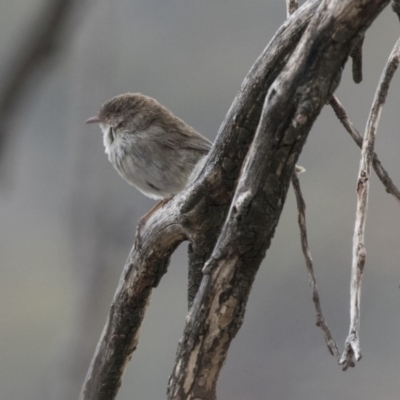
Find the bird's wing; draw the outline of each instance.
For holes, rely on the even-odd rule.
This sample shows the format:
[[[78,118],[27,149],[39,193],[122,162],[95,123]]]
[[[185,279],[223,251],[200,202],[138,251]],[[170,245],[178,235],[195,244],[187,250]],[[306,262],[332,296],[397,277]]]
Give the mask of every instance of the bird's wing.
[[[183,125],[185,126],[175,125],[172,130],[170,126],[168,132],[165,131],[166,128],[154,123],[149,129],[150,132],[153,138],[158,138],[159,145],[161,145],[173,149],[183,149],[199,151],[204,154],[207,154],[211,148],[212,144],[209,140],[188,125]]]
[[[177,129],[174,131],[175,135],[169,135],[168,138],[171,143],[172,147],[177,147],[182,149],[195,150],[207,154],[211,148],[212,144],[209,140],[202,135],[190,127],[190,135],[185,131],[180,130],[182,129]]]

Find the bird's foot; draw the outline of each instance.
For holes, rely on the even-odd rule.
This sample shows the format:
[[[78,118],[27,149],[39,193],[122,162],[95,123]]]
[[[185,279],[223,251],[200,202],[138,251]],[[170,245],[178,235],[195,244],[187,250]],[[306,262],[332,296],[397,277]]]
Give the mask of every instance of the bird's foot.
[[[145,225],[147,221],[147,218],[144,218],[147,216],[143,216],[139,221],[136,229],[135,240],[135,249],[139,251],[141,250],[142,244],[142,240],[141,236],[142,230]]]
[[[164,205],[170,201],[173,197],[173,196],[169,197],[161,200],[146,214],[139,220],[136,231],[135,242],[135,249],[139,251],[140,251],[142,243],[141,238],[141,233],[142,229],[153,214]]]

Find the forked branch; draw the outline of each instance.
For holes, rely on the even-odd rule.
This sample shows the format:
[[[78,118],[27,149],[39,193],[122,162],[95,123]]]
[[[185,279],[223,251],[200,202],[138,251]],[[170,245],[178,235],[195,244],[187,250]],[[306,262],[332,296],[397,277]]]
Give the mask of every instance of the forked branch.
[[[242,169],[241,176],[229,212],[214,250],[204,269],[205,276],[189,313],[183,337],[180,342],[175,367],[169,383],[168,398],[176,400],[215,399],[217,378],[226,357],[231,341],[241,326],[249,293],[258,268],[270,243],[279,219],[296,162],[312,125],[339,82],[339,74],[354,44],[353,39],[366,29],[388,1],[342,0],[328,0],[322,2],[294,53],[288,61],[285,68],[268,91],[256,134]]]
[[[205,274],[188,316],[183,338],[180,342],[175,367],[169,383],[168,399],[214,399],[217,379],[231,342],[241,325],[249,293],[256,273],[277,226],[295,164],[312,125],[339,82],[340,72],[354,45],[354,39],[366,29],[390,0],[309,0],[285,23],[249,72],[223,124],[202,172],[192,185],[152,216],[143,232],[141,253],[133,251],[127,261],[104,329],[81,394],[80,400],[111,400],[115,398],[126,366],[136,348],[139,331],[152,289],[165,271],[171,253],[183,239],[190,239],[197,266],[208,260],[204,268]],[[312,22],[304,34],[304,30],[312,16]],[[303,33],[300,45],[292,53]]]
[[[248,74],[225,119],[203,170],[191,187],[178,195],[162,209],[153,215],[142,232],[142,246],[140,254],[133,249],[126,263],[115,295],[111,307],[108,319],[98,344],[80,395],[80,400],[113,400],[117,394],[126,367],[138,342],[139,332],[152,290],[165,271],[171,253],[180,242],[186,238],[190,240],[192,249],[191,266],[201,270],[204,263],[209,257],[232,199],[234,189],[241,166],[255,133],[261,110],[260,102],[265,96],[267,90],[285,65],[287,57],[294,49],[321,0],[311,0],[298,11],[297,17],[285,22],[258,59]],[[160,240],[160,235],[166,236]]]
[[[358,146],[358,147],[362,148],[363,141],[362,137],[349,118],[343,106],[337,97],[334,95],[330,101],[330,104],[334,111],[336,115],[344,127]],[[400,191],[394,183],[386,170],[383,166],[376,153],[373,153],[372,165],[378,177],[384,186],[387,193],[393,195],[396,200],[400,202]]]

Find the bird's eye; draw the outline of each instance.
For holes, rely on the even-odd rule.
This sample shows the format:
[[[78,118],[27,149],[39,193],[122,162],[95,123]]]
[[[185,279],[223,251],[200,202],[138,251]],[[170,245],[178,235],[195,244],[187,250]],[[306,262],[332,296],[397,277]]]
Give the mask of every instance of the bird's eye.
[[[115,139],[115,135],[114,130],[111,126],[109,129],[109,137],[112,144],[114,140]]]

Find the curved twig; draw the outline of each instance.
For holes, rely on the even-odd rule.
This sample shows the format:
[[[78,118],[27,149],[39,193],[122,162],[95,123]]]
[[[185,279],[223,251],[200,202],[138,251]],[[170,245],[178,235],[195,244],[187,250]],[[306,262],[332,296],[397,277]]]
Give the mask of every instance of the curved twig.
[[[302,194],[299,180],[296,172],[294,172],[291,179],[296,198],[298,211],[298,222],[300,230],[301,240],[301,245],[309,275],[310,282],[312,290],[312,298],[314,305],[316,317],[316,324],[323,331],[325,339],[329,352],[339,361],[340,354],[336,343],[332,336],[332,335],[323,315],[320,300],[318,289],[313,267],[313,262],[309,248],[307,236],[306,217],[305,210],[306,212],[306,205]]]
[[[386,99],[391,80],[398,66],[400,58],[400,38],[396,43],[385,66],[378,85],[368,119],[361,154],[361,159],[357,184],[357,202],[356,217],[353,240],[351,284],[350,299],[350,327],[348,336],[345,343],[345,348],[339,363],[345,368],[360,360],[362,356],[360,349],[359,337],[360,319],[360,308],[361,282],[365,265],[366,255],[364,240],[367,213],[369,189],[370,167],[373,159],[375,139],[382,109]]]

